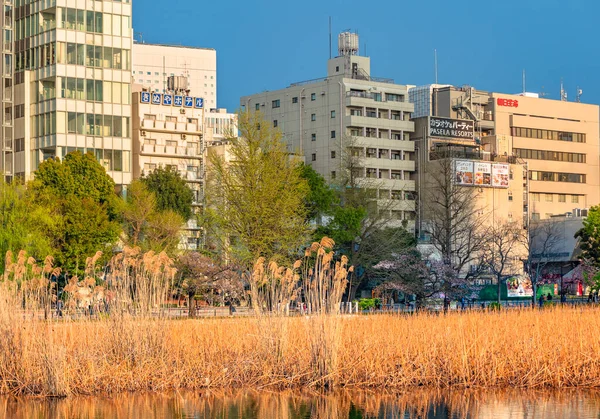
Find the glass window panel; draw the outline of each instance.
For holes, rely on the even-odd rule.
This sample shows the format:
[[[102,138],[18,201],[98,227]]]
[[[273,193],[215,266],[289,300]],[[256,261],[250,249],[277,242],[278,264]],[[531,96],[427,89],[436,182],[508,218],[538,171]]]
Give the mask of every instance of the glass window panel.
[[[95,83],[95,100],[100,102],[103,101],[103,82],[100,80],[96,80]]]
[[[122,99],[123,99],[122,103],[128,105],[130,104],[131,96],[130,89],[130,85],[128,84],[122,84]]]
[[[77,10],[77,30],[84,31],[85,29],[85,14],[84,10]]]
[[[94,135],[94,115],[92,114],[87,114],[86,117],[86,134],[89,135]]]
[[[86,100],[90,101],[94,101],[95,100],[94,96],[95,90],[94,84],[94,80],[89,79],[87,80],[86,81]]]
[[[68,112],[67,115],[67,132],[70,133],[77,133],[77,114],[74,112]]]
[[[113,102],[112,101],[112,82],[105,81],[104,83],[103,92],[104,98],[104,102],[109,103]]]
[[[117,36],[121,36],[122,33],[121,28],[122,23],[120,15],[112,15],[112,35]]]
[[[78,113],[77,116],[77,134],[85,134],[85,125],[86,127],[85,120],[85,114],[81,113]]]
[[[95,31],[98,33],[102,33],[103,27],[103,14],[100,12],[96,12],[95,15]]]
[[[113,155],[113,170],[116,171],[122,171],[123,169],[122,151],[120,150],[114,150]]]
[[[113,91],[113,103],[121,103],[121,91],[122,93],[121,83],[115,82],[114,81],[112,85]]]
[[[87,11],[86,14],[86,31],[89,32],[94,32],[94,12],[92,11]]]
[[[131,161],[130,152],[128,151],[124,151],[122,152],[122,156],[123,172],[129,173],[130,171],[131,173],[131,167],[130,163]]]
[[[104,158],[102,163],[106,170],[108,171],[112,171],[112,158],[113,150],[104,150]]]
[[[94,135],[97,136],[102,136],[103,117],[104,116],[100,114],[96,114],[94,120]]]
[[[77,63],[77,59],[76,54],[77,56],[77,44],[73,43],[67,43],[67,64],[75,64]]]
[[[113,117],[113,136],[116,137],[122,137],[122,118],[120,117],[115,117],[117,116]]]
[[[112,68],[112,48],[110,47],[104,47],[104,58],[103,65],[101,65],[105,68]]]

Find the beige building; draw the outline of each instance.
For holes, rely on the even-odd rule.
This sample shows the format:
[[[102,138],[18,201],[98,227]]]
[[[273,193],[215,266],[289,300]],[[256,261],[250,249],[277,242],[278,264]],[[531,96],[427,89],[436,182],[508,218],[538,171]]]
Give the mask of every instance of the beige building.
[[[61,158],[71,151],[92,152],[116,182],[119,189],[131,182],[131,87],[132,9],[129,1],[98,1],[86,2],[71,0],[3,1],[4,16],[0,24],[2,28],[2,88],[0,94],[3,106],[0,135],[0,169],[5,179],[29,179],[42,161],[55,157]]]
[[[207,111],[202,105],[201,98],[179,96],[175,94],[160,94],[153,92],[142,91],[133,93],[133,177],[138,178],[148,174],[159,167],[174,167],[186,181],[193,192],[195,212],[201,208],[204,200],[206,145],[222,142],[228,132],[235,132],[236,116],[221,109]],[[196,220],[189,220],[182,244],[189,249],[197,249],[202,238]]]
[[[475,143],[484,152],[496,158],[506,158],[526,163],[528,186],[528,194],[523,208],[531,220],[546,219],[552,216],[579,211],[600,203],[600,176],[599,107],[595,105],[544,99],[531,94],[521,95],[482,92],[468,87],[463,88],[447,87],[434,90],[432,114],[436,116],[467,119],[475,121]]]
[[[414,143],[409,140],[415,125],[410,120],[414,107],[408,100],[407,86],[396,84],[391,80],[371,76],[370,57],[358,56],[358,35],[350,33],[344,33],[339,35],[339,56],[328,61],[327,77],[293,84],[284,89],[259,93],[241,98],[241,107],[250,111],[260,111],[273,126],[280,128],[288,145],[289,151],[304,156],[306,162],[330,182],[334,181],[344,168],[343,157],[351,146],[352,152],[362,157],[360,172],[358,176],[368,183],[377,185],[377,197],[381,200],[393,200],[392,216],[398,220],[407,220],[410,229],[414,228],[415,210],[414,194],[415,180]]]
[[[181,77],[185,79],[190,96],[203,97],[207,108],[217,108],[217,67],[216,50],[209,48],[201,48],[170,45],[161,45],[141,43],[133,43],[133,83],[142,87],[151,92],[165,93],[175,89],[168,85],[170,77]]]

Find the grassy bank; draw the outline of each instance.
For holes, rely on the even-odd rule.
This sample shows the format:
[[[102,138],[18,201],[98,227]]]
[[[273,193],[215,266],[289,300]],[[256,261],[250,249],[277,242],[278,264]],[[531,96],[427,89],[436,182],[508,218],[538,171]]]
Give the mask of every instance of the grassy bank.
[[[108,393],[128,391],[165,391],[175,388],[192,389],[243,387],[276,389],[333,387],[402,389],[414,386],[449,387],[600,387],[600,310],[596,308],[555,308],[541,311],[537,310],[457,313],[444,316],[421,314],[410,316],[383,315],[344,317],[323,315],[310,318],[273,317],[193,320],[144,320],[123,315],[109,317],[102,320],[53,323],[21,320],[18,314],[5,311],[0,314],[0,393],[54,396]]]

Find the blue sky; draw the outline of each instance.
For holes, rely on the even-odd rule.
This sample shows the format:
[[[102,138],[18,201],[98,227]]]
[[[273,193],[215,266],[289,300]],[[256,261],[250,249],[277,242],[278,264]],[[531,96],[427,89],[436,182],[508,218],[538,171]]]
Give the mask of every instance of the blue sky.
[[[460,2],[445,0],[383,0],[379,1],[351,0],[298,0],[294,1],[250,0],[211,1],[191,0],[134,0],[134,31],[143,33],[144,42],[175,44],[216,48],[218,60],[218,106],[234,111],[239,108],[239,98],[244,95],[286,87],[291,83],[325,76],[329,54],[328,35],[328,17],[332,17],[335,56],[337,33],[346,29],[358,30],[362,56],[366,44],[373,76],[392,78],[400,84],[426,84],[434,81],[433,50],[438,50],[439,82],[458,85],[468,84],[484,90],[514,93],[522,91],[522,69],[527,71],[527,91],[545,92],[548,98],[558,99],[562,77],[570,100],[574,100],[577,86],[583,90],[582,102],[600,104],[600,0],[464,0]]]

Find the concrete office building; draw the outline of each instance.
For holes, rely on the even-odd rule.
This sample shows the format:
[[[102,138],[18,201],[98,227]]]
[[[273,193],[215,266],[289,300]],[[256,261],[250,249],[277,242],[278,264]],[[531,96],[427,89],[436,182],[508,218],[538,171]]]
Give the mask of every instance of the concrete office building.
[[[131,50],[132,46],[131,5],[129,1],[23,0],[7,0],[3,2],[4,17],[2,21],[2,85],[1,170],[6,180],[15,178],[28,179],[43,160],[53,157],[61,157],[74,150],[94,153],[120,188],[131,181],[131,126]]]
[[[469,87],[447,87],[435,89],[433,97],[433,116],[473,120],[475,124],[474,146],[496,158],[504,158],[526,163],[528,186],[528,194],[523,205],[531,220],[547,219],[554,215],[576,212],[600,203],[599,126],[599,107],[595,105],[544,99],[531,94],[521,95],[511,95],[478,91]]]
[[[207,108],[217,108],[217,69],[216,50],[208,48],[200,48],[169,45],[160,45],[140,43],[133,43],[133,83],[141,86],[151,92],[165,93],[174,88],[167,85],[170,76],[183,77],[187,80],[187,87],[190,96],[203,97]]]
[[[334,181],[343,168],[343,156],[347,151],[346,146],[352,146],[352,152],[363,157],[359,177],[369,181],[372,177],[378,185],[377,198],[381,200],[395,200],[391,215],[398,220],[407,220],[410,227],[414,227],[415,211],[414,143],[409,141],[414,125],[410,120],[414,107],[408,101],[407,86],[396,84],[392,80],[371,77],[370,58],[358,55],[358,35],[350,33],[342,33],[339,37],[339,56],[328,61],[327,77],[293,84],[284,89],[264,92],[241,98],[241,109],[261,111],[267,120],[282,131],[290,152],[300,153],[310,165],[328,181]]]

